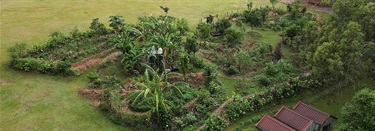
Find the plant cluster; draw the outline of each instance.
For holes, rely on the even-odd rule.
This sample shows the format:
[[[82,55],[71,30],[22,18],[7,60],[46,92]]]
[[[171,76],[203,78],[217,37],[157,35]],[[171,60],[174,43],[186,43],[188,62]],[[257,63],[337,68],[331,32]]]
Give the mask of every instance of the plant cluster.
[[[224,131],[225,127],[227,127],[229,124],[229,122],[219,116],[215,115],[212,116],[207,120],[206,125],[204,129],[204,131]]]

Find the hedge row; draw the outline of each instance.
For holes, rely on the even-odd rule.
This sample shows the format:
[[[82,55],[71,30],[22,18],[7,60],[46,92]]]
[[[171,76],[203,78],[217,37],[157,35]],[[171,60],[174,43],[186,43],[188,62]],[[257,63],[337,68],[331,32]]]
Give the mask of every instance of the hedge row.
[[[268,89],[268,90],[247,98],[237,95],[233,96],[232,101],[225,106],[224,109],[225,117],[229,119],[231,121],[233,121],[245,115],[258,110],[265,106],[266,104],[281,100],[285,98],[289,98],[295,95],[298,90],[304,86],[301,86],[305,83],[298,78],[294,78],[289,81],[278,86],[277,88],[273,89]]]
[[[71,62],[61,61],[55,63],[49,60],[45,60],[40,58],[13,58],[11,62],[11,66],[16,69],[25,71],[29,72],[33,71],[43,73],[53,74],[60,75],[69,76],[74,75],[78,75],[78,73],[74,70],[71,67]]]

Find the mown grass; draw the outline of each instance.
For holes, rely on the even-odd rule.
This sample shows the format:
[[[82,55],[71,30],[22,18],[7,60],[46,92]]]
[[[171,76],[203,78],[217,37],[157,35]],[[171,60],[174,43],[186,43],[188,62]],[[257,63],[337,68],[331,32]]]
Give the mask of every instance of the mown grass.
[[[0,0],[1,9],[0,26],[0,100],[0,130],[127,130],[129,129],[114,124],[104,117],[98,109],[92,106],[90,101],[78,94],[76,90],[79,87],[85,87],[86,83],[85,76],[68,78],[16,71],[8,67],[9,57],[8,48],[20,42],[24,42],[31,46],[45,43],[50,33],[54,31],[61,31],[67,33],[76,27],[82,30],[87,30],[93,18],[100,18],[100,21],[108,24],[108,17],[112,15],[123,15],[127,22],[134,23],[139,16],[157,15],[164,14],[159,7],[159,5],[170,7],[169,15],[181,18],[186,18],[192,27],[199,22],[201,18],[210,14],[217,14],[221,17],[228,11],[234,11],[246,8],[246,0],[215,0],[217,1],[203,0],[199,1],[183,0],[176,1],[170,0],[113,0],[109,1],[91,0],[82,1],[70,0]],[[263,0],[252,0],[254,7],[267,4],[270,2]]]

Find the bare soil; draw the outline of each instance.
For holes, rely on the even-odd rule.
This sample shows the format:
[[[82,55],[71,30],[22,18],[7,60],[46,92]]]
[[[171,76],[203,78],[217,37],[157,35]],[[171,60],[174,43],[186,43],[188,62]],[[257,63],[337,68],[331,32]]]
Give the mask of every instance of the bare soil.
[[[256,43],[254,41],[250,41],[245,45],[244,50],[247,51],[251,48],[249,47],[251,47]]]
[[[115,48],[110,48],[112,49],[108,49],[97,54],[93,55],[78,62],[72,64],[72,68],[75,70],[80,71],[84,71],[88,70],[94,66],[100,64],[104,63],[110,60],[113,61],[115,61],[117,58],[117,56],[122,55],[122,52],[115,52],[111,54],[110,54],[104,58],[100,58],[104,56],[109,52]]]

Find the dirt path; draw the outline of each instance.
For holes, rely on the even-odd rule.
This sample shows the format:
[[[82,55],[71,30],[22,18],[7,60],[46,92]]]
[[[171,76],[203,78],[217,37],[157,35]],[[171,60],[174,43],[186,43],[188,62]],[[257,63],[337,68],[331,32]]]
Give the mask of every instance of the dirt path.
[[[85,71],[96,65],[104,63],[107,61],[112,60],[116,60],[117,56],[122,55],[122,52],[115,52],[109,55],[104,58],[99,58],[105,56],[107,53],[114,49],[115,48],[111,48],[94,55],[93,55],[78,62],[72,64],[72,68],[75,70],[80,71]]]

